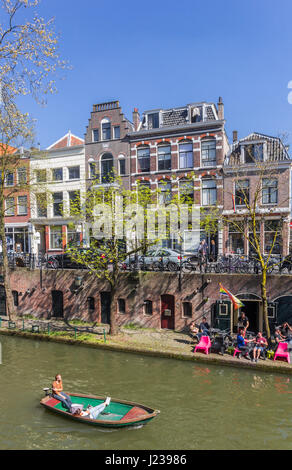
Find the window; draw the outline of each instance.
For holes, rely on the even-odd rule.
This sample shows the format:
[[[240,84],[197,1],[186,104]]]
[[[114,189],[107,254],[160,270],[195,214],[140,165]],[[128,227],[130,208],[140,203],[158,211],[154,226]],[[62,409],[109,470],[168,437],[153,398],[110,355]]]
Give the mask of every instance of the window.
[[[53,193],[53,215],[56,216],[62,216],[63,197],[63,192]]]
[[[146,148],[139,148],[137,154],[138,158],[138,162],[139,170],[142,172],[149,172],[150,170],[150,151],[149,147],[144,147]]]
[[[114,139],[120,139],[120,126],[114,126]]]
[[[208,206],[215,205],[216,203],[217,198],[216,181],[212,180],[202,180],[202,205],[204,206]]]
[[[262,203],[265,204],[277,204],[278,200],[278,181],[275,179],[263,179],[262,182]]]
[[[18,184],[23,185],[27,183],[27,172],[25,167],[23,168],[18,168],[17,170],[18,180]]]
[[[121,314],[125,314],[126,312],[125,299],[121,298],[119,298],[118,301],[118,312]]]
[[[13,197],[9,197],[5,200],[6,208],[6,215],[9,216],[13,216],[15,213],[15,202]]]
[[[36,195],[37,211],[37,217],[47,217],[47,199],[46,194],[38,194]]]
[[[281,221],[279,220],[269,220],[264,222],[264,231],[265,229],[264,238],[264,252],[268,254],[272,253],[273,254],[281,254],[282,240],[281,234],[282,230]]]
[[[183,179],[182,181],[181,179],[179,183],[180,197],[182,201],[183,202],[193,202],[194,200],[194,188],[193,181],[191,180]]]
[[[168,144],[168,146],[159,146],[158,149],[158,170],[170,170],[171,168],[171,148]]]
[[[150,205],[151,201],[151,185],[149,181],[140,181],[138,185],[138,202],[143,205],[145,206],[148,202]]]
[[[144,314],[147,315],[152,315],[153,313],[153,302],[151,300],[148,300],[144,301]]]
[[[171,182],[165,182],[163,181],[158,183],[158,188],[159,192],[158,199],[159,204],[166,204],[170,202],[171,202],[172,197],[171,190]]]
[[[159,127],[159,113],[150,113],[152,114],[148,114],[148,129],[160,128]]]
[[[97,163],[95,162],[91,163],[89,163],[89,168],[90,178],[92,179],[96,177],[98,173],[97,168]]]
[[[93,129],[92,132],[93,142],[98,142],[99,140],[99,130],[97,129]]]
[[[18,215],[27,215],[28,211],[28,209],[27,196],[18,196]]]
[[[72,167],[68,168],[69,176],[69,180],[76,179],[80,179],[80,166],[74,166],[76,167]]]
[[[51,226],[50,229],[50,248],[53,249],[62,249],[62,227],[60,226]]]
[[[61,168],[57,168],[52,170],[52,175],[53,181],[62,181],[63,179],[63,169]]]
[[[19,306],[19,296],[18,291],[13,290],[12,292],[14,304],[14,306],[17,306],[15,307]]]
[[[102,155],[101,162],[101,182],[104,183],[109,183],[111,179],[113,176],[113,156],[109,153]]]
[[[240,180],[236,182],[235,187],[235,205],[237,206],[249,204],[249,180]]]
[[[109,122],[103,122],[102,125],[102,140],[110,140],[111,138],[111,123]]]
[[[39,183],[46,182],[47,178],[46,174],[46,170],[44,169],[40,169],[42,170],[37,170],[36,173],[36,181]]]
[[[119,162],[119,171],[120,175],[125,175],[126,173],[126,163],[125,159],[120,159]]]
[[[89,297],[87,298],[88,304],[88,309],[89,313],[93,312],[95,309],[95,301],[94,297]]]
[[[264,157],[264,150],[263,145],[261,142],[260,144],[246,145],[244,147],[244,151],[245,163],[253,163],[257,161],[263,161]]]
[[[212,140],[204,141],[201,142],[201,162],[203,167],[206,166],[216,166],[216,141],[217,140],[213,139]]]
[[[5,174],[5,186],[13,186],[14,184],[14,173],[9,171],[6,171]]]
[[[190,302],[183,302],[183,317],[192,317],[192,303]]]
[[[193,147],[192,143],[183,143],[179,145],[179,157],[180,169],[188,168],[192,168],[193,166]]]
[[[229,249],[230,253],[240,254],[244,254],[244,225],[238,223],[235,225],[231,224],[229,224]]]
[[[77,191],[69,191],[69,201],[70,211],[70,215],[76,215],[76,213],[79,213],[80,209],[80,191],[76,190]]]

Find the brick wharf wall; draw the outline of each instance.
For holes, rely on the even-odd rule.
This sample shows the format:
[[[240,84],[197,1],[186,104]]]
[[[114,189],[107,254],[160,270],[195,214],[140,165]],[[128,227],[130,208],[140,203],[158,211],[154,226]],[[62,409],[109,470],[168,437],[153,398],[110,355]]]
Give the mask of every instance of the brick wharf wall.
[[[219,299],[219,281],[226,288],[236,295],[243,293],[255,294],[260,297],[260,276],[252,275],[182,274],[181,292],[179,288],[179,278],[177,273],[125,273],[122,277],[118,297],[125,299],[126,310],[124,314],[117,313],[117,321],[119,325],[134,323],[151,328],[161,328],[161,295],[168,294],[173,295],[175,299],[175,330],[181,330],[192,320],[183,316],[183,302],[187,301],[192,303],[192,319],[198,320],[205,314],[210,321],[210,312],[212,304]],[[18,268],[11,272],[11,283],[12,289],[23,293],[19,298],[18,314],[33,314],[42,318],[47,318],[52,309],[52,290],[61,290],[64,298],[64,317],[101,322],[100,292],[109,290],[107,283],[97,279],[86,271],[68,270],[48,270],[42,272],[42,289],[40,285],[40,274],[39,270],[29,271],[22,268]],[[269,276],[267,292],[270,301],[281,296],[292,295],[292,277],[288,275]],[[153,314],[147,316],[144,312],[144,300],[153,300]],[[75,277],[80,275],[83,279],[83,288],[75,292]],[[88,311],[88,297],[93,297],[95,301],[95,311]],[[208,278],[211,282],[207,283]]]

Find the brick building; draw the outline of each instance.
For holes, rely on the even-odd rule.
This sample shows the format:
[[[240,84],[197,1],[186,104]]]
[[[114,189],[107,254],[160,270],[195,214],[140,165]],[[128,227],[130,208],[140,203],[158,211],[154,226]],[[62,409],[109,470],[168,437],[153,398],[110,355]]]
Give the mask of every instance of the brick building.
[[[111,177],[115,174],[120,176],[126,188],[129,188],[129,175],[130,171],[129,154],[129,143],[126,135],[134,130],[134,126],[124,115],[118,101],[111,101],[113,102],[101,103],[94,105],[85,134],[85,150],[86,168],[87,186],[90,187],[92,183],[106,186],[110,181]]]
[[[291,193],[291,161],[287,149],[279,138],[272,137],[257,133],[253,133],[238,141],[236,130],[233,134],[234,139],[231,152],[226,158],[224,166],[224,209],[223,214],[225,221],[232,220],[239,221],[243,224],[245,235],[230,223],[225,223],[223,241],[223,251],[227,254],[239,254],[252,255],[253,250],[252,243],[248,242],[249,230],[250,210],[248,210],[248,203],[252,208],[254,204],[257,220],[257,231],[261,246],[262,253],[268,254],[276,237],[273,249],[273,254],[286,256],[289,252],[290,233]]]
[[[30,192],[28,188],[30,169],[30,152],[22,148],[18,149],[11,147],[11,154],[16,155],[15,160],[12,156],[11,168],[6,171],[4,183],[4,187],[5,203],[6,207],[5,212],[5,225],[6,239],[8,252],[29,253],[31,250],[31,230],[29,222],[30,216]]]
[[[217,206],[220,210],[223,209],[223,190],[222,169],[225,156],[228,152],[229,146],[225,130],[224,109],[222,98],[219,98],[218,104],[204,102],[194,103],[171,109],[156,109],[145,111],[140,121],[137,110],[134,110],[133,119],[135,126],[135,131],[129,133],[128,138],[130,143],[131,161],[130,184],[132,189],[142,184],[152,190],[161,190],[160,202],[165,203],[171,201],[171,195],[186,193],[196,204],[205,208]],[[216,234],[202,233],[193,237],[187,230],[184,234],[183,250],[192,251],[198,249],[198,239],[206,238],[209,245],[211,238],[215,239],[217,252],[222,253],[222,231],[219,223]],[[178,239],[169,239],[163,243],[170,248],[178,247],[179,243]]]

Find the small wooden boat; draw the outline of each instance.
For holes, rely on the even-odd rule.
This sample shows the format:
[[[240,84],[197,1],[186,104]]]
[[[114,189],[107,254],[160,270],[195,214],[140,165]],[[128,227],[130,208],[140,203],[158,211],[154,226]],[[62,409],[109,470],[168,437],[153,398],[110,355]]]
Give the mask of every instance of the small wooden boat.
[[[111,399],[110,405],[106,407],[105,411],[100,414],[96,420],[91,419],[88,417],[78,416],[71,413],[66,409],[60,401],[52,397],[47,391],[49,389],[43,389],[46,391],[46,395],[40,402],[41,405],[54,412],[74,420],[88,424],[110,428],[117,428],[129,426],[136,426],[145,425],[161,412],[137,403],[114,399]],[[94,407],[104,402],[106,397],[71,393],[66,392],[70,397],[72,401],[72,404],[80,404],[84,410],[90,405]]]

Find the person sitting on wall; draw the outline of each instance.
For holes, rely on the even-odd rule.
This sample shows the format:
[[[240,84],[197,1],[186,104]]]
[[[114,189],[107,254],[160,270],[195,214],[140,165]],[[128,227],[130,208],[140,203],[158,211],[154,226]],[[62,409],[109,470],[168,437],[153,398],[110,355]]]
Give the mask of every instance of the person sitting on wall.
[[[192,339],[198,339],[199,328],[196,326],[195,321],[192,321],[189,326],[189,333]]]
[[[249,353],[249,348],[247,345],[248,343],[253,342],[253,339],[249,340],[245,339],[244,336],[245,330],[244,328],[240,328],[240,329],[237,336],[237,349],[249,360],[250,360]]]
[[[62,402],[65,407],[71,412],[72,402],[70,396],[63,392],[63,389],[62,378],[60,374],[55,375],[55,380],[52,384],[52,389],[53,393],[52,394],[53,398],[54,398]]]
[[[202,319],[202,321],[199,326],[199,331],[198,335],[199,339],[203,336],[209,336],[209,331],[210,327],[205,316]]]
[[[268,345],[267,339],[263,337],[261,332],[258,332],[257,336],[256,337],[256,343],[253,349],[253,357],[252,361],[255,362],[256,362],[259,360],[260,356],[261,353],[265,354],[265,350]]]
[[[248,318],[245,313],[246,312],[241,312],[241,314],[239,318],[238,319],[238,330],[242,328],[245,328],[245,333],[249,326],[249,322]]]

